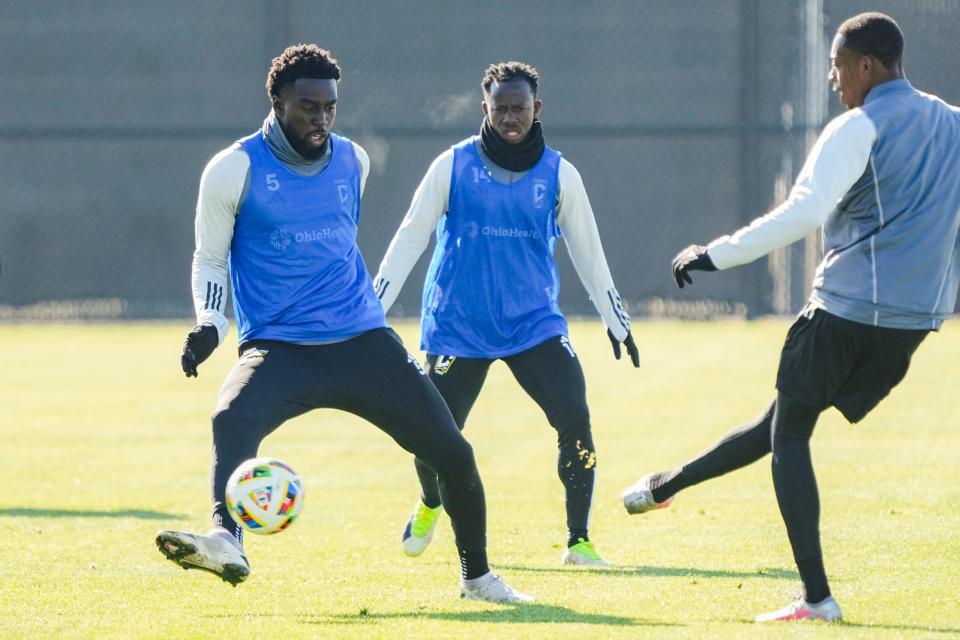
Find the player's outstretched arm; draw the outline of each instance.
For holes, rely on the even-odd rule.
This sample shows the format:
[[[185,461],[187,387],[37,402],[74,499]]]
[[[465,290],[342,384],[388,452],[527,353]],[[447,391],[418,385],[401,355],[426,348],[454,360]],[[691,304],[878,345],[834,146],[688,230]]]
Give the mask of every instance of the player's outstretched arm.
[[[715,239],[706,246],[690,245],[676,255],[672,262],[673,275],[679,287],[692,283],[689,271],[710,271],[726,269],[751,262],[777,248],[785,246],[805,236],[823,224],[840,199],[844,196],[866,170],[877,134],[876,129],[869,117],[859,109],[854,109],[836,118],[828,124],[812,148],[786,201],[773,210],[732,234]]]
[[[410,272],[429,243],[430,238],[440,219],[448,209],[450,184],[453,165],[453,150],[448,150],[434,160],[415,192],[409,208],[400,226],[396,232],[373,280],[375,290],[386,313],[394,303]]]
[[[625,348],[634,367],[639,367],[639,353],[631,333],[630,317],[623,308],[620,296],[616,289],[606,260],[594,214],[580,174],[572,164],[562,158],[559,170],[559,190],[557,212],[557,221],[576,271],[596,308],[603,319],[612,345],[614,356],[618,361],[621,357],[621,343]]]
[[[872,150],[877,134],[875,126],[867,114],[860,109],[854,109],[837,117],[827,125],[813,146],[785,202],[731,235],[718,238],[707,245],[708,255],[715,267],[721,270],[748,263],[804,237],[824,224],[841,199],[868,169]]]

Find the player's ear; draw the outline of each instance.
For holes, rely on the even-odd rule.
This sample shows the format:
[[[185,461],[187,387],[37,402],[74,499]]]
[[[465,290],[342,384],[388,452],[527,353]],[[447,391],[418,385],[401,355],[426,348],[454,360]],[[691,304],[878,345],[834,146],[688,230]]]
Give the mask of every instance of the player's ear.
[[[272,99],[272,107],[275,113],[278,117],[283,115],[283,106],[282,102],[278,96],[274,96]]]
[[[537,98],[534,102],[534,117],[539,119],[539,115],[542,107],[542,101],[538,99]]]
[[[482,111],[485,116],[489,114],[488,113],[489,109],[486,100],[482,100],[481,105]]]

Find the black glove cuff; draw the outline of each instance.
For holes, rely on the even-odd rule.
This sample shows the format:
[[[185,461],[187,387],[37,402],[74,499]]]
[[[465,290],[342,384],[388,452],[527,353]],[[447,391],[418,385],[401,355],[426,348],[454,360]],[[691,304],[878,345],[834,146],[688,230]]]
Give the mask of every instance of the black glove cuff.
[[[717,268],[708,254],[708,249],[705,247],[698,247],[696,252],[698,257],[691,263],[691,270],[712,271],[716,271]]]

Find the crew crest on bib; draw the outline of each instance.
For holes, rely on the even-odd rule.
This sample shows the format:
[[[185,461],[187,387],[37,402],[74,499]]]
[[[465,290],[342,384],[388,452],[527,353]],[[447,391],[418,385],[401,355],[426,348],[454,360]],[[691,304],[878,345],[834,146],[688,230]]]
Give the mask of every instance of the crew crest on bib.
[[[548,146],[538,163],[520,179],[510,184],[501,183],[491,176],[475,148],[474,137],[455,145],[448,212],[437,227],[437,244],[425,282],[422,316],[422,348],[429,352],[466,357],[500,357],[521,352],[547,339],[567,333],[567,324],[558,307],[559,279],[553,252],[559,233],[556,216],[560,154]]]

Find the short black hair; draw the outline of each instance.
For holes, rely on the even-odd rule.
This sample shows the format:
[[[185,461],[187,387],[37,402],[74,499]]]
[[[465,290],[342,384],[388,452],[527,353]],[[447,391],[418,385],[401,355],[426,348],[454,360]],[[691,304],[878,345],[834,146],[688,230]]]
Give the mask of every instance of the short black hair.
[[[302,78],[339,80],[341,76],[341,70],[337,61],[330,52],[313,44],[299,44],[287,47],[279,56],[273,59],[266,83],[266,89],[271,100],[278,96],[283,86]]]
[[[510,61],[491,64],[485,71],[481,85],[485,95],[489,93],[490,88],[493,82],[505,82],[517,79],[524,79],[530,86],[535,99],[536,98],[539,84],[539,75],[536,69],[532,65],[517,61]]]
[[[844,21],[838,29],[838,33],[844,37],[843,47],[877,58],[885,67],[892,68],[897,66],[901,63],[904,45],[904,39],[901,29],[891,17],[879,12],[865,12],[852,17]]]

